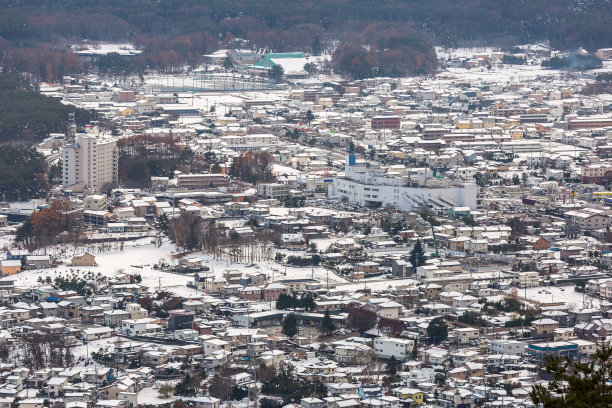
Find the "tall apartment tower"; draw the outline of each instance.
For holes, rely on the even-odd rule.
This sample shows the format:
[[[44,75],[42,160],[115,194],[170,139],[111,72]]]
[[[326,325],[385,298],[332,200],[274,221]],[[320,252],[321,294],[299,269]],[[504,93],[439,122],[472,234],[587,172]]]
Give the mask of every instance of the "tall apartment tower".
[[[62,153],[63,188],[75,191],[81,191],[87,187],[98,191],[105,183],[118,182],[118,161],[117,142],[115,138],[101,134],[96,121],[87,127],[86,133],[76,135],[74,142],[65,146]]]
[[[66,141],[67,143],[65,144],[71,144],[75,143],[76,131],[76,126],[75,113],[73,112],[69,114],[69,121],[68,132]]]

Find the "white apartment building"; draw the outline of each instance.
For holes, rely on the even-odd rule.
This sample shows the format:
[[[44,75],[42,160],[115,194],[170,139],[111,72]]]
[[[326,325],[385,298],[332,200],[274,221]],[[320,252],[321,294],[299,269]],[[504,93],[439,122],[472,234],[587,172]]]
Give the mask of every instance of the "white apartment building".
[[[242,136],[233,135],[231,136],[222,136],[220,139],[228,148],[237,151],[255,151],[278,144],[278,138],[271,134],[249,134]]]
[[[529,272],[518,272],[514,274],[513,278],[513,282],[521,288],[530,287],[534,287],[539,285],[539,276],[538,272],[531,271]]]
[[[453,183],[447,180],[440,180],[425,174],[414,174],[408,169],[401,171],[375,166],[369,166],[364,163],[356,163],[354,156],[348,156],[346,161],[344,177],[335,177],[330,188],[329,195],[337,197],[350,203],[372,208],[391,206],[400,210],[411,211],[419,209],[425,204],[434,208],[443,209],[458,206],[468,207],[474,210],[481,208],[481,202],[479,188],[475,183]]]
[[[454,275],[453,271],[445,269],[441,269],[436,265],[431,264],[422,265],[417,267],[416,274],[417,279],[438,279],[446,277],[451,277]]]
[[[611,60],[612,58],[612,48],[600,48],[602,49],[598,49],[596,53],[597,57],[603,60]]]
[[[74,191],[81,191],[85,188],[91,188],[98,191],[105,183],[117,182],[118,178],[118,155],[115,138],[108,136],[100,135],[97,125],[93,124],[87,134],[78,134],[74,143],[65,146],[62,153],[63,188],[68,188]]]
[[[523,355],[525,352],[525,343],[520,341],[512,340],[492,340],[489,344],[489,349],[492,354],[511,355]]]
[[[403,361],[411,354],[414,346],[414,341],[410,339],[388,338],[376,338],[374,341],[374,352],[378,357],[387,358],[395,357],[396,360]]]
[[[612,171],[612,164],[608,163],[595,163],[585,166],[581,167],[581,176],[590,177],[604,177],[608,171]]]
[[[206,340],[202,343],[205,356],[209,356],[219,351],[224,351],[229,353],[231,349],[230,348],[230,343],[221,339],[215,338]]]
[[[283,200],[289,197],[291,189],[289,185],[277,183],[262,183],[257,185],[257,192],[258,196],[267,199],[272,199]]]

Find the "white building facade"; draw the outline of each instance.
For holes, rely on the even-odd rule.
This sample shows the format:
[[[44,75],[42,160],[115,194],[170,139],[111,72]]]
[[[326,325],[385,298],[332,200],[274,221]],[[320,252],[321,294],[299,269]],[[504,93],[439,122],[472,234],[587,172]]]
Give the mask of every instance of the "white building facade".
[[[85,188],[90,188],[98,191],[105,183],[112,183],[118,181],[118,159],[117,142],[114,137],[100,135],[97,125],[92,125],[91,130],[85,134],[78,134],[74,143],[65,146],[62,153],[62,184],[65,189],[71,189],[74,191],[81,191]]]
[[[426,205],[441,209],[457,206],[468,207],[473,210],[480,209],[481,205],[478,185],[471,183],[452,183],[446,180],[440,180],[425,174],[417,173],[413,174],[408,170],[402,173],[390,172],[381,167],[370,167],[362,163],[356,164],[353,158],[347,158],[344,177],[334,178],[329,194],[350,203],[372,208],[391,206],[397,209],[408,211],[416,210]]]
[[[396,360],[402,361],[412,354],[414,344],[414,340],[409,339],[389,338],[380,337],[375,339],[373,343],[374,352],[378,357],[387,358],[395,357]]]
[[[525,354],[525,343],[523,342],[512,340],[492,340],[489,344],[489,349],[492,354],[509,355],[521,355]]]

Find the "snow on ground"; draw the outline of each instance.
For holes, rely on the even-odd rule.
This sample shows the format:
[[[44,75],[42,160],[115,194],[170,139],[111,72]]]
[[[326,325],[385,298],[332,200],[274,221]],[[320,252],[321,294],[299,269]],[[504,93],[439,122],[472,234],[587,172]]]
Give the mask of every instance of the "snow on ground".
[[[158,393],[159,387],[155,388],[148,387],[142,389],[138,394],[137,400],[139,404],[146,405],[160,405],[170,403],[180,398],[178,397],[172,396],[168,398],[160,398]],[[168,384],[175,385],[171,382],[168,382]]]
[[[154,269],[153,265],[161,262],[176,263],[172,256],[177,253],[176,247],[165,238],[159,248],[151,237],[124,243],[124,249],[96,253],[95,247],[74,249],[62,248],[65,252],[62,256],[63,263],[68,263],[74,253],[89,249],[95,253],[98,266],[73,268],[62,266],[57,268],[28,270],[13,276],[16,287],[29,288],[44,285],[37,280],[64,274],[74,271],[99,273],[108,277],[113,277],[122,271],[141,275],[143,284],[147,286],[153,291],[159,288],[173,292],[177,295],[187,297],[197,295],[196,290],[188,287],[186,283],[194,279],[192,274],[175,274]],[[376,290],[385,290],[393,287],[419,285],[415,279],[387,279],[378,277],[357,282],[352,282],[321,266],[313,267],[297,267],[278,263],[272,260],[260,262],[254,264],[236,263],[214,259],[209,253],[193,252],[187,256],[200,257],[204,265],[211,268],[210,273],[215,276],[222,276],[226,270],[237,270],[247,273],[263,272],[272,280],[313,278],[321,282],[326,287],[352,291],[365,288]],[[601,300],[585,295],[575,292],[573,286],[564,287],[540,287],[519,289],[519,295],[541,302],[564,302],[570,307],[590,307],[599,305]],[[323,250],[327,249],[334,239],[315,239],[318,249]],[[481,271],[477,276],[494,278],[499,277],[499,272]],[[305,251],[278,250],[285,255],[305,256]],[[47,249],[47,253],[61,253],[59,246]],[[101,345],[108,346],[113,344],[112,339],[101,340]],[[84,356],[87,350],[80,350],[80,346],[75,349],[75,353]],[[268,308],[268,304],[264,302],[256,306],[262,310]],[[100,347],[90,345],[89,352]]]
[[[70,349],[72,352],[75,358],[80,359],[78,358],[84,359],[89,358],[93,352],[98,352],[101,350],[106,353],[113,351],[115,344],[125,341],[122,338],[114,336],[109,338],[91,341],[85,344],[76,346]]]
[[[273,171],[272,169],[273,174],[280,175],[284,175],[282,174],[289,175],[299,176],[303,173],[300,170],[287,166],[275,163],[274,165],[273,163]]]
[[[256,77],[249,74],[239,73],[219,73],[209,73],[205,75],[211,76],[211,74],[215,76],[215,81],[206,80],[198,74],[176,74],[164,75],[162,74],[148,75],[144,77],[145,81],[144,85],[157,90],[166,90],[169,92],[176,90],[195,90],[202,89],[212,91],[230,91],[237,88],[243,88],[249,90],[262,90],[263,87],[269,87],[268,83],[261,82],[261,78]]]
[[[467,68],[445,68],[445,70],[436,76],[435,86],[440,86],[440,80],[453,78],[468,81],[511,82],[517,82],[533,80],[544,77],[556,77],[567,74],[569,72],[542,68],[537,61],[533,66],[529,60],[528,64],[522,65],[494,64],[490,70],[485,67]],[[451,49],[440,47],[436,47],[436,51],[439,59],[443,61],[456,58],[470,58],[476,55],[490,55],[495,52],[500,52],[499,49],[488,47],[479,47]],[[589,73],[595,75],[600,72],[608,72],[612,65],[610,62],[604,61],[603,66],[601,69],[578,73],[581,75]]]
[[[212,105],[216,106],[215,112],[218,118],[223,118],[228,111],[228,108],[232,106],[242,106],[243,100],[263,100],[278,101],[288,97],[288,91],[261,91],[245,93],[243,92],[229,92],[217,93],[215,92],[199,93],[197,91],[193,94],[179,94],[179,103],[184,103],[202,110],[208,111]]]
[[[84,273],[91,271],[95,274],[100,273],[105,276],[112,278],[122,271],[127,273],[140,274],[142,278],[142,283],[152,290],[162,289],[171,291],[180,296],[189,297],[197,294],[195,290],[187,287],[187,282],[193,280],[193,274],[177,274],[154,269],[153,265],[162,261],[166,263],[177,263],[172,257],[177,253],[175,246],[165,238],[159,248],[150,237],[125,244],[123,250],[117,250],[96,253],[92,248],[62,249],[66,251],[62,256],[63,263],[68,263],[74,253],[87,250],[95,253],[97,266],[72,268],[67,266],[61,266],[57,268],[28,270],[14,276],[16,287],[29,288],[44,285],[37,280],[49,277],[53,279],[59,275],[64,275],[77,271]],[[282,265],[273,261],[263,261],[256,264],[236,263],[214,259],[210,254],[199,252],[193,252],[187,256],[200,257],[204,265],[211,268],[210,273],[216,276],[222,276],[225,270],[239,270],[245,272],[263,272],[271,279],[277,280],[288,279],[313,278],[332,285],[347,283],[345,279],[322,267],[298,267]],[[332,240],[313,240],[320,250],[330,245]],[[304,255],[304,251],[284,251],[289,255]],[[47,253],[55,254],[60,252],[59,247],[47,249]]]
[[[192,276],[169,273],[153,269],[153,265],[163,259],[168,264],[171,260],[171,255],[177,252],[173,244],[165,240],[159,248],[152,242],[150,237],[145,239],[126,243],[123,251],[117,250],[107,252],[95,253],[98,266],[72,268],[64,266],[51,269],[40,269],[28,270],[14,276],[16,286],[28,288],[39,286],[38,277],[45,278],[49,275],[52,279],[57,275],[69,273],[75,271],[100,273],[105,276],[112,277],[118,274],[122,270],[127,273],[141,274],[143,284],[154,290],[160,287],[182,296],[189,296],[195,294],[195,290],[186,286],[187,282],[193,279]],[[72,253],[68,252],[64,261],[69,261]]]
[[[562,287],[552,286],[540,286],[538,287],[518,289],[518,296],[533,300],[538,302],[545,303],[563,302],[570,308],[584,308],[597,307],[601,303],[600,299],[592,297],[586,294],[580,293],[575,291],[573,286],[566,286]],[[509,293],[511,289],[507,291]]]
[[[476,81],[480,81],[500,83],[523,82],[547,78],[558,78],[565,75],[572,74],[577,76],[594,75],[603,72],[609,72],[612,67],[612,63],[605,63],[603,68],[595,70],[580,72],[575,72],[542,68],[540,64],[530,65],[506,65],[508,64],[495,65],[490,69],[485,67],[465,68],[454,68],[448,67],[443,71],[437,75],[435,81],[431,81],[431,86],[437,88],[443,85],[444,80],[459,80],[471,82]],[[517,96],[514,94],[508,94],[507,99]]]
[[[410,279],[382,279],[374,281],[369,281],[367,280],[355,283],[351,283],[337,286],[337,289],[353,291],[366,288],[369,289],[382,291],[387,289],[400,287],[401,286],[415,286],[419,284],[418,280]]]
[[[73,268],[62,266],[57,268],[29,270],[13,276],[16,287],[29,288],[44,285],[37,280],[75,271],[100,273],[111,278],[122,270],[128,273],[141,274],[143,283],[153,291],[159,288],[170,291],[180,296],[187,297],[197,295],[195,289],[187,287],[187,282],[193,280],[192,274],[175,274],[154,269],[153,265],[161,262],[176,263],[172,256],[177,253],[175,246],[165,238],[159,248],[151,237],[130,242],[125,242],[124,249],[95,253],[98,266]],[[272,280],[313,278],[321,282],[323,286],[345,291],[354,291],[360,289],[385,290],[393,287],[418,285],[418,281],[411,279],[388,279],[379,277],[355,282],[350,281],[321,266],[315,267],[298,267],[281,264],[274,261],[265,261],[254,264],[236,263],[214,259],[211,255],[195,251],[187,256],[200,257],[205,265],[211,268],[210,273],[215,276],[222,276],[225,270],[237,270],[247,273],[263,272]],[[544,303],[563,302],[569,307],[598,307],[600,300],[574,291],[573,285],[563,287],[540,287],[520,289],[518,295]],[[110,347],[116,342],[117,338],[111,338],[89,343],[89,352],[96,351],[101,347],[105,348]],[[83,251],[84,248],[71,249],[62,248],[65,252],[62,259],[66,264],[75,252]],[[325,249],[335,240],[331,239],[313,240],[321,251]],[[88,349],[84,346],[77,346],[74,350],[77,357],[85,357]],[[500,273],[482,271],[478,274],[480,278],[485,277],[496,278]],[[287,256],[292,255],[305,256],[304,251],[279,250]],[[266,301],[252,305],[259,310],[266,310],[270,307]],[[48,253],[59,252],[59,247],[48,249]]]
[[[491,55],[491,53],[499,51],[497,48],[489,47],[470,47],[454,48],[440,47],[438,46],[434,48],[439,59],[460,58],[470,58],[474,55]]]
[[[310,242],[316,244],[317,251],[318,250],[322,252],[326,252],[332,244],[339,240],[336,236],[332,238],[327,238],[311,239]]]
[[[522,82],[543,77],[558,77],[561,73],[561,71],[542,68],[540,65],[504,65],[499,67],[495,67],[490,69],[483,67],[469,69],[465,68],[448,68],[438,76],[449,78],[453,77],[468,81],[509,82]]]
[[[141,54],[143,51],[137,49],[132,43],[104,43],[98,42],[92,43],[82,42],[82,43],[73,45],[72,48],[77,54],[95,54],[106,55],[110,53],[117,53],[123,56],[131,56]]]
[[[245,264],[232,263],[228,264],[226,262],[224,267],[214,269],[216,275],[222,275],[223,270],[241,270],[245,272],[263,272],[272,280],[313,278],[322,282],[324,287],[329,280],[329,286],[346,283],[346,279],[339,276],[325,268],[320,266],[314,267],[298,267],[287,265],[277,263],[273,261],[265,261],[263,262],[258,262],[257,265],[250,266]],[[289,252],[278,251],[289,255],[304,256],[303,252]]]

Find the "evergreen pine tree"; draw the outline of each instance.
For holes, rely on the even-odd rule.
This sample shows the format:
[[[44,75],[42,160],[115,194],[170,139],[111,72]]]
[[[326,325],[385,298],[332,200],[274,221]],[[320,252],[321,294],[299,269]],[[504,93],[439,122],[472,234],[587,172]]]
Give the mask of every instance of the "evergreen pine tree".
[[[413,267],[415,268],[424,264],[425,263],[425,259],[424,252],[420,239],[418,239],[410,253],[409,259]]]
[[[283,321],[283,333],[290,338],[293,338],[297,333],[297,319],[294,313],[291,313],[287,315]]]
[[[319,36],[316,36],[313,41],[312,48],[312,54],[316,56],[320,55],[322,51],[322,48]]]
[[[335,330],[335,326],[332,320],[330,315],[329,310],[326,310],[321,324],[321,327],[323,331],[326,335],[329,335]]]
[[[612,346],[608,343],[600,343],[588,362],[582,362],[560,357],[548,357],[545,364],[546,371],[553,374],[553,380],[546,386],[539,384],[535,384],[529,396],[535,404],[544,408],[577,407],[581,408],[594,407],[612,407],[612,385],[608,382],[612,372]]]

